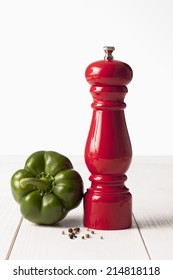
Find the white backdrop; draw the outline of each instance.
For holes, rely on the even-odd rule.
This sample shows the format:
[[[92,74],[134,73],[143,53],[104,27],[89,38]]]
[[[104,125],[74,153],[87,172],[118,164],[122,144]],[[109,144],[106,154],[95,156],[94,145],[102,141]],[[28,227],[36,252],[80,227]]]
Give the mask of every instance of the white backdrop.
[[[79,155],[83,154],[91,118],[92,111],[90,105],[92,101],[89,91],[89,87],[84,76],[85,68],[93,61],[104,58],[103,46],[108,45],[115,46],[114,58],[128,63],[134,71],[134,77],[128,87],[129,91],[126,98],[127,107],[125,111],[127,123],[133,148],[133,154],[138,155],[173,155],[173,111],[172,107],[173,95],[172,85],[173,75],[173,0],[65,0],[59,1],[45,0],[17,0],[13,1],[1,0],[0,5],[0,132],[0,154],[29,154],[40,149],[55,150],[66,155]]]

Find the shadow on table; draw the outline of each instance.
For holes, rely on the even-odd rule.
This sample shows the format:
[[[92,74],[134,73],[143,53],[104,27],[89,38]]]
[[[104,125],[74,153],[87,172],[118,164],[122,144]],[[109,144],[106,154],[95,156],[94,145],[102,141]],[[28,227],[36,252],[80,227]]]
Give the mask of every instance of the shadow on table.
[[[61,221],[56,224],[51,225],[47,225],[37,224],[31,223],[32,226],[43,227],[52,227],[50,228],[54,227],[61,228],[78,227],[82,227],[83,226],[83,222],[82,218],[78,217],[66,217],[65,219]]]
[[[71,227],[79,227],[83,226],[83,221],[81,217],[76,216],[76,217],[74,216],[72,217],[67,217],[56,225],[58,227],[68,228]]]

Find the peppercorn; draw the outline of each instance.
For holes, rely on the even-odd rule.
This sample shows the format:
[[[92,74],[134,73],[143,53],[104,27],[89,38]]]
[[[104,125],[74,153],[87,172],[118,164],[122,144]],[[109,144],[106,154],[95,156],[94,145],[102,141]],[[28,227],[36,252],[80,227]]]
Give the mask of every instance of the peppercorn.
[[[76,233],[77,233],[81,230],[80,229],[79,227],[75,227],[73,231]]]
[[[69,233],[72,233],[73,231],[72,227],[71,229],[70,227],[68,230]]]
[[[85,238],[90,238],[90,235],[88,234],[84,235],[87,237]]]
[[[69,236],[70,239],[73,239],[74,235],[73,233],[70,233]]]
[[[94,234],[96,232],[92,231],[91,230],[91,234]]]

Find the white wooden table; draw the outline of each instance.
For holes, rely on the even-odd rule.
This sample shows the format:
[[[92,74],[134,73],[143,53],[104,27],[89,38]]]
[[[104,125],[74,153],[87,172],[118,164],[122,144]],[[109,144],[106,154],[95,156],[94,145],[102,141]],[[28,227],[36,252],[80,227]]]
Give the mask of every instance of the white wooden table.
[[[22,156],[0,156],[0,163],[0,240],[0,259],[21,260],[67,260],[74,260],[78,259],[91,260],[148,260],[152,259],[157,260],[173,260],[173,157],[138,157],[134,158],[129,170],[127,184],[133,196],[133,228],[119,231],[96,231],[92,238],[83,240],[79,237],[74,240],[69,239],[67,235],[62,235],[62,230],[67,231],[68,227],[80,226],[82,233],[87,233],[86,229],[82,227],[83,211],[83,204],[69,213],[65,220],[61,221],[57,226],[41,226],[35,225],[21,218],[18,204],[13,199],[10,188],[10,180],[13,173],[18,169],[23,167],[26,157]],[[70,157],[75,169],[83,176],[85,188],[89,187],[90,183],[88,179],[89,173],[84,162],[83,157]],[[105,239],[100,239],[101,234]]]

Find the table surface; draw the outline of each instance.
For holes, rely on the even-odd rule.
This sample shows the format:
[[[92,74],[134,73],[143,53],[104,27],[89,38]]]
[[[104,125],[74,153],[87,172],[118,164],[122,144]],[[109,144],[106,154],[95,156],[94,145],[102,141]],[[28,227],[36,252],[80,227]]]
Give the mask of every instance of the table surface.
[[[1,184],[0,209],[0,234],[1,238],[0,247],[0,259],[19,260],[58,260],[71,260],[81,259],[88,260],[107,260],[111,259],[118,260],[169,260],[173,259],[173,161],[173,157],[134,157],[131,165],[127,174],[128,178],[126,185],[130,190],[133,196],[133,225],[131,229],[112,231],[104,231],[98,230],[93,234],[91,238],[83,240],[79,237],[74,240],[69,239],[67,232],[67,228],[77,226],[81,227],[81,235],[88,233],[87,229],[83,227],[83,204],[71,211],[65,219],[55,226],[39,226],[31,223],[21,217],[19,206],[14,200],[11,193],[10,184],[10,180],[13,173],[18,169],[22,168],[26,157],[22,156],[0,156],[0,180]],[[82,176],[86,190],[90,185],[89,174],[82,156],[69,156],[75,168]],[[65,231],[65,236],[61,233]]]

